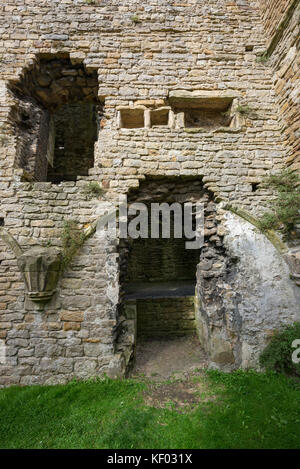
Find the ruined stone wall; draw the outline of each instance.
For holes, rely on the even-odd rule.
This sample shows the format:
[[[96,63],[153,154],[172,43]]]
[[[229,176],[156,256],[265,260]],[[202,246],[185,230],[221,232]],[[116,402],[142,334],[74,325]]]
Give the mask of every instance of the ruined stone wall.
[[[174,239],[174,231],[172,222],[171,227],[171,238],[160,240],[148,239],[150,240],[140,239],[135,242],[130,253],[130,262],[127,272],[127,282],[168,282],[174,280],[190,280],[195,281],[196,266],[199,261],[199,253],[191,250],[187,251],[185,247],[185,239]]]
[[[264,30],[267,39],[266,56],[266,66],[270,66],[274,71],[274,89],[278,95],[278,99],[280,115],[284,140],[288,148],[287,155],[287,164],[300,170],[300,133],[299,129],[300,107],[300,88],[299,81],[300,67],[299,38],[300,34],[299,21],[300,16],[299,1],[295,0],[269,0],[265,2],[259,2],[261,10]]]
[[[18,166],[19,149],[12,111],[17,102],[11,89],[18,88],[24,77],[38,77],[40,61],[55,60],[58,71],[70,59],[75,68],[98,75],[98,96],[103,112],[95,153],[94,167],[82,181],[94,180],[102,183],[110,200],[137,187],[146,176],[202,176],[206,188],[211,190],[217,200],[223,199],[258,213],[270,195],[256,185],[272,169],[281,168],[288,153],[282,134],[282,122],[278,120],[279,109],[273,85],[273,69],[257,61],[257,56],[265,51],[266,41],[263,35],[260,12],[255,1],[188,0],[183,3],[166,0],[134,1],[105,0],[89,3],[85,0],[42,0],[38,3],[25,0],[8,0],[0,5],[0,217],[4,219],[4,226],[24,248],[39,244],[59,244],[64,219],[73,219],[86,226],[107,208],[105,201],[88,200],[80,189],[82,182],[66,182],[61,185],[35,183],[31,185],[24,182],[25,174]],[[2,286],[0,301],[0,338],[5,341],[9,353],[6,365],[1,365],[1,385],[64,381],[75,376],[89,376],[122,372],[122,357],[118,355],[117,339],[122,321],[118,315],[117,306],[119,299],[117,243],[94,235],[86,243],[61,278],[56,295],[42,311],[25,298],[24,284],[17,268],[14,254],[1,242],[0,282]],[[171,95],[180,90],[190,93],[187,106],[191,107],[198,98],[212,116],[211,109],[230,98],[232,102],[230,124],[222,128],[219,116],[216,125],[206,125],[202,128],[186,127],[179,113],[174,112]],[[51,107],[72,94],[73,87],[59,76],[58,83],[48,86],[44,81],[38,86],[41,99]],[[122,115],[138,111],[141,128],[123,128]],[[168,109],[169,119],[151,119],[151,111]],[[81,89],[95,103],[95,95],[84,85]]]
[[[254,2],[202,2],[191,0],[182,6],[171,2],[130,2],[124,6],[117,1],[88,4],[83,0],[66,2],[43,1],[36,6],[20,1],[16,3],[11,1],[2,6],[2,77],[4,81],[17,79],[25,65],[30,63],[37,53],[48,54],[63,54],[69,52],[72,62],[83,60],[88,70],[97,70],[99,79],[99,96],[105,100],[106,121],[99,142],[95,171],[111,189],[128,188],[136,185],[145,174],[188,175],[204,175],[207,184],[216,194],[240,203],[251,208],[265,200],[264,193],[252,193],[251,182],[258,182],[269,168],[281,166],[284,152],[278,123],[271,71],[256,62],[256,55],[265,49],[264,39],[260,32],[260,18]],[[247,115],[243,126],[214,130],[182,129],[176,130],[163,127],[148,129],[118,129],[116,106],[129,106],[133,103],[157,107],[166,102],[170,91],[175,89],[210,91],[217,96],[225,92],[236,95],[240,106],[249,106],[253,112]],[[13,152],[13,144],[3,151]],[[4,159],[12,165],[13,154],[11,158]],[[9,104],[6,96],[3,105]]]
[[[288,10],[293,2],[290,0],[266,0],[263,2],[259,2],[263,17],[264,27],[269,39],[273,38],[273,37],[288,11]]]
[[[196,269],[200,256],[199,249],[186,249],[186,239],[184,235],[183,223],[184,217],[184,203],[202,203],[206,208],[209,201],[214,197],[203,189],[202,179],[192,178],[166,178],[147,178],[141,184],[139,190],[128,193],[128,204],[141,203],[147,204],[148,214],[148,238],[139,238],[135,240],[127,240],[126,254],[122,248],[120,257],[126,257],[128,262],[124,262],[123,269],[124,282],[167,282],[179,280],[190,280],[195,283],[196,277]],[[174,223],[180,220],[174,211],[170,211],[170,238],[162,237],[162,223],[160,223],[160,238],[151,238],[152,227],[151,229],[152,217],[151,203],[161,204],[166,203],[173,204],[176,212],[176,204],[180,204],[179,211],[182,215],[181,221],[183,237],[174,237]],[[206,232],[217,239],[216,231],[209,230],[209,220],[206,224]]]
[[[268,342],[276,330],[287,324],[300,320],[300,290],[290,278],[288,266],[277,248],[261,233],[251,224],[244,219],[219,207],[218,213],[220,226],[223,230],[223,258],[219,255],[217,261],[218,268],[213,272],[210,268],[204,277],[199,263],[198,269],[196,320],[200,340],[208,354],[209,367],[230,371],[238,367],[245,368],[257,368],[260,352]],[[211,246],[211,258],[213,262],[217,254]]]
[[[47,161],[46,156],[49,137],[49,113],[28,97],[24,99],[17,99],[16,103],[11,110],[10,117],[13,123],[13,127],[16,138],[16,166],[22,168],[35,179],[40,180],[46,180],[47,174]]]
[[[117,316],[116,307],[118,300],[118,261],[114,241],[97,231],[94,236],[87,241],[61,276],[56,293],[52,299],[44,305],[36,304],[26,296],[23,279],[17,265],[15,256],[2,241],[0,258],[1,290],[0,339],[5,340],[6,346],[5,364],[0,365],[0,385],[64,382],[74,377],[86,377],[105,373],[113,375],[119,371],[114,368],[115,361],[118,357],[114,344],[117,333]],[[60,185],[53,185],[49,183],[29,183],[15,182],[11,184],[10,190],[2,207],[6,212],[5,224],[9,233],[17,238],[22,248],[26,250],[36,245],[61,247],[64,222],[68,220],[75,220],[80,228],[95,219],[106,207],[104,201],[87,200],[82,192],[86,183],[81,181],[76,184],[72,182],[66,182]]]

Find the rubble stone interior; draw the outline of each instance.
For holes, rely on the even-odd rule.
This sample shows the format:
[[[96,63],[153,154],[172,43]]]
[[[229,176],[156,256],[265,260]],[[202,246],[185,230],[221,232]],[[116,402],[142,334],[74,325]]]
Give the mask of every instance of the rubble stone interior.
[[[17,150],[16,165],[25,170],[28,176],[37,181],[50,181],[56,183],[75,180],[77,176],[83,176],[88,175],[88,170],[94,166],[94,144],[97,138],[99,115],[100,108],[97,103],[98,83],[96,72],[88,73],[82,64],[72,64],[68,56],[56,57],[51,56],[47,58],[40,57],[31,67],[26,69],[21,79],[11,85],[11,89],[15,103],[11,112],[11,121],[15,129]]]

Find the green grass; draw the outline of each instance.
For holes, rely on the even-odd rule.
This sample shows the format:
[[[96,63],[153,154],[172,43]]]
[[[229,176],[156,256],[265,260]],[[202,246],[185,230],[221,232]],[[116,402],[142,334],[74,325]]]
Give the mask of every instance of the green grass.
[[[129,448],[173,449],[216,448],[300,448],[300,382],[275,373],[238,372],[227,374],[216,372],[209,372],[206,376],[194,378],[198,381],[207,381],[210,385],[209,391],[217,397],[209,402],[201,401],[184,412],[171,405],[164,408],[155,408],[146,405],[142,394],[147,391],[148,383],[131,380],[100,380],[84,382],[73,382],[67,385],[51,386],[14,387],[0,390],[0,448],[108,448],[112,449]]]

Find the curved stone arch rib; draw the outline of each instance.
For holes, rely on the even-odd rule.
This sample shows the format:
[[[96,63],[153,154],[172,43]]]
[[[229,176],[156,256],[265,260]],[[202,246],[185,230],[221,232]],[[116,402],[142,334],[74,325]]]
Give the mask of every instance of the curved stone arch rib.
[[[8,231],[3,228],[0,228],[0,237],[8,247],[12,250],[16,257],[16,258],[20,257],[23,253],[23,251],[22,249],[16,240]]]
[[[279,238],[273,230],[269,230],[263,231],[260,229],[259,222],[256,218],[245,210],[236,207],[229,204],[225,204],[222,208],[225,210],[229,211],[242,218],[247,221],[258,229],[262,233],[266,236],[276,249],[282,254],[287,253],[288,249],[287,245]]]
[[[222,208],[233,213],[243,219],[247,221],[254,226],[268,239],[283,258],[290,270],[290,275],[291,279],[295,281],[296,285],[300,287],[300,251],[299,247],[290,251],[289,247],[276,235],[276,233],[272,230],[261,231],[258,220],[255,217],[244,210],[230,205],[231,204],[225,204]]]

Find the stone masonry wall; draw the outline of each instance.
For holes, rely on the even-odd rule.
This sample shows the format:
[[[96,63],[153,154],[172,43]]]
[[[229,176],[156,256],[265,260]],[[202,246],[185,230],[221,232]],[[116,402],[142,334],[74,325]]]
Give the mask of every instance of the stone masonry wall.
[[[271,67],[274,71],[274,88],[278,96],[278,100],[283,134],[286,144],[289,148],[287,154],[287,164],[292,166],[300,170],[300,134],[299,129],[300,107],[300,64],[299,43],[300,31],[299,24],[300,14],[299,1],[295,0],[270,0],[263,2],[259,2],[262,14],[263,24],[267,40],[267,56],[268,60],[266,65]]]
[[[44,55],[69,53],[72,61],[83,60],[88,70],[98,70],[99,96],[105,100],[106,121],[99,139],[94,172],[113,190],[123,190],[136,185],[147,174],[182,175],[203,175],[209,188],[222,197],[238,202],[250,208],[267,199],[262,192],[252,193],[251,182],[258,182],[270,168],[281,167],[285,150],[282,144],[272,83],[272,71],[256,62],[256,55],[264,50],[265,44],[261,31],[259,12],[254,2],[230,2],[215,0],[209,3],[192,0],[182,6],[165,1],[139,2],[133,1],[123,5],[116,1],[87,4],[83,0],[61,2],[45,1],[36,6],[20,1],[16,3],[11,1],[2,6],[2,77],[4,81],[16,79],[26,64],[30,63],[38,52]],[[235,129],[208,130],[188,129],[174,130],[163,127],[152,129],[118,129],[116,107],[140,101],[160,106],[172,89],[203,90],[218,94],[230,92],[237,96],[240,105],[249,105],[254,112],[247,116],[245,126]],[[5,158],[6,164],[13,164],[13,155]],[[3,152],[13,152],[13,145],[8,145]],[[4,111],[10,99],[4,97]],[[254,46],[254,51],[248,51],[249,44]],[[138,22],[133,21],[134,14],[138,16]],[[8,125],[3,115],[3,126]]]
[[[138,187],[146,176],[199,176],[217,200],[224,199],[256,213],[261,211],[270,195],[256,185],[268,171],[284,167],[285,158],[292,154],[282,137],[282,121],[278,119],[280,107],[273,85],[274,69],[256,61],[266,48],[266,39],[262,32],[261,13],[256,2],[251,0],[187,0],[183,2],[164,0],[137,1],[101,0],[89,3],[85,0],[42,0],[36,3],[25,0],[8,0],[0,5],[0,217],[4,219],[4,228],[17,239],[24,249],[36,245],[60,245],[60,236],[64,219],[74,219],[82,226],[88,225],[107,209],[105,198],[88,200],[80,189],[88,180],[99,181],[107,191],[107,200],[116,200],[119,194]],[[25,298],[24,284],[17,268],[15,257],[1,241],[0,266],[0,339],[5,342],[8,353],[6,364],[0,366],[0,385],[59,382],[78,377],[122,374],[122,356],[118,355],[117,339],[121,329],[117,306],[119,299],[117,242],[97,232],[81,249],[60,280],[57,293],[43,310]],[[25,174],[18,167],[18,142],[11,113],[16,102],[10,89],[19,83],[29,67],[38,67],[39,60],[68,60],[69,56],[72,63],[79,67],[83,64],[88,74],[98,73],[98,100],[104,110],[95,149],[94,164],[88,176],[60,184],[24,182]],[[176,125],[170,120],[162,125],[150,125],[148,120],[142,128],[122,128],[121,109],[142,109],[147,117],[150,110],[170,107],[170,93],[181,90],[205,95],[207,105],[232,97],[234,114],[232,127],[185,128],[177,115]],[[62,84],[49,97],[65,95]],[[289,92],[289,83],[283,96]]]
[[[65,272],[59,282],[56,295],[44,306],[40,306],[25,297],[24,283],[17,267],[14,254],[1,242],[0,270],[1,274],[1,293],[0,338],[6,342],[6,363],[0,367],[0,385],[64,382],[76,376],[81,377],[115,372],[112,368],[116,357],[114,353],[114,340],[117,325],[116,304],[118,300],[114,300],[110,293],[114,288],[118,297],[118,266],[114,243],[105,234],[98,232],[86,242]],[[24,249],[37,245],[61,247],[61,233],[65,220],[75,219],[81,226],[90,222],[105,209],[105,203],[94,199],[89,201],[81,194],[86,182],[81,181],[76,184],[70,181],[57,186],[50,183],[12,183],[3,208],[6,212],[6,228],[19,242]]]
[[[278,251],[270,241],[251,224],[242,218],[219,207],[219,222],[224,234],[223,242],[226,250],[226,256],[223,261],[226,267],[214,273],[208,270],[206,278],[201,271],[201,262],[198,267],[198,277],[196,301],[196,322],[200,340],[208,354],[208,364],[210,368],[217,368],[228,371],[238,368],[259,368],[258,359],[261,351],[277,329],[300,319],[300,290],[290,278],[288,266]],[[218,265],[222,264],[218,257]],[[216,281],[217,274],[220,278]]]
[[[156,239],[150,237],[152,220],[151,211],[151,204],[148,204],[148,230],[149,238],[142,238],[126,241],[126,250],[120,250],[121,258],[125,260],[121,268],[123,271],[124,283],[131,282],[167,282],[179,280],[188,280],[195,281],[196,269],[200,256],[199,249],[187,250],[185,244],[187,240],[184,236],[180,238],[174,237],[174,212],[170,213],[170,238],[161,238]],[[139,190],[128,193],[128,204],[149,202],[159,204],[165,203],[174,204],[180,204],[181,213],[183,213],[183,203],[202,203],[207,207],[208,202],[212,199],[212,195],[205,191],[201,179],[191,178],[169,177],[171,178],[148,178],[140,184]],[[217,237],[216,233],[211,230],[210,235]],[[211,228],[208,220],[207,225]]]
[[[264,27],[265,31],[268,36],[269,40],[274,36],[283,19],[292,3],[292,0],[266,0],[263,2],[259,2],[263,17]]]
[[[64,180],[76,180],[76,176],[80,175],[83,176],[88,175],[88,170],[93,167],[94,157],[94,145],[97,135],[97,125],[95,112],[93,106],[89,103],[79,103],[62,106],[54,115],[55,136],[56,142],[54,154],[53,168],[48,167],[48,181],[57,182]]]

